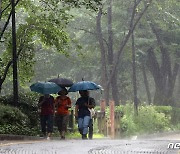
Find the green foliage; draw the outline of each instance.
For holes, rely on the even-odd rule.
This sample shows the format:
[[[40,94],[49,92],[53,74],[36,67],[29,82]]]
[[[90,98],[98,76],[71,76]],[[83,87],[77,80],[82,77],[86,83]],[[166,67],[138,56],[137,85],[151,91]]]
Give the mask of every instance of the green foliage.
[[[180,108],[176,108],[174,107],[172,108],[171,117],[171,122],[175,125],[177,125],[177,129],[178,127],[180,131]]]
[[[23,125],[27,125],[29,124],[29,120],[27,116],[24,114],[18,109],[17,108],[5,105],[0,105],[0,125],[10,124],[13,125],[17,125],[17,124],[21,125],[25,126]]]
[[[178,108],[173,108],[169,106],[139,106],[138,115],[135,115],[134,111],[134,107],[133,104],[127,103],[126,105],[122,105],[118,106],[115,107],[115,112],[120,112],[122,116],[120,120],[121,136],[126,137],[139,134],[148,134],[167,131],[178,129],[176,130],[179,130],[180,109]],[[109,108],[107,108],[106,111],[106,116],[109,117]]]
[[[135,121],[134,123],[133,115],[129,116],[124,115],[121,119],[121,126],[120,124],[122,135],[123,137],[127,137],[133,135],[137,133],[137,127]]]
[[[21,111],[22,112],[27,115],[30,121],[30,127],[38,126],[39,120],[39,116],[37,104],[38,103],[39,95],[31,93],[26,93],[22,94],[22,92],[19,96],[19,108]]]
[[[20,135],[35,136],[38,134],[39,134],[39,130],[36,128],[29,128],[28,126],[20,125],[21,124],[13,125],[7,124],[5,125],[0,125],[0,134],[7,134]]]
[[[139,133],[146,134],[157,132],[161,132],[170,130],[170,117],[166,117],[166,115],[162,112],[158,112],[156,111],[154,106],[143,106],[139,108],[139,111],[138,116],[135,117],[135,123],[137,124],[137,128],[139,132]]]
[[[13,97],[10,95],[1,97],[0,100],[0,133],[3,134],[7,134],[26,135],[35,135],[39,134],[39,115],[37,111],[37,103],[39,96],[31,93],[25,93],[19,95],[19,102],[18,107],[14,107],[13,104]]]
[[[39,96],[39,95],[32,93],[23,93],[19,94],[19,99],[18,110],[22,112],[25,116],[26,115],[29,120],[29,123],[30,127],[36,126],[38,125],[39,117],[37,105],[38,100]],[[8,105],[12,106],[13,104],[13,96],[11,95],[6,95],[8,96],[4,96],[0,98],[0,104]]]
[[[18,69],[19,69],[18,73],[20,81],[20,85],[23,86],[32,79],[32,77],[34,74],[34,70],[33,66],[35,62],[34,58],[36,50],[38,53],[39,47],[44,49],[49,48],[53,49],[67,56],[71,55],[68,51],[70,40],[68,35],[66,31],[66,27],[72,17],[72,15],[68,12],[71,8],[78,7],[76,8],[83,7],[93,10],[96,10],[99,5],[101,0],[91,1],[93,0],[71,1],[52,1],[54,0],[36,1],[24,0],[18,2],[16,6],[16,25],[17,29],[16,34],[17,41],[18,65]],[[3,42],[1,42],[0,47],[2,48],[0,65],[3,65],[0,68],[0,79],[4,74],[5,68],[10,60],[11,62],[12,50],[12,46],[11,29],[7,28],[6,27],[6,31],[0,39],[3,39]],[[2,2],[2,10],[6,8],[1,15],[0,21],[2,21],[1,27],[3,27],[6,22],[9,15],[11,9],[9,1],[6,0]],[[8,74],[9,80],[11,80],[12,69],[10,67]],[[0,34],[2,30],[0,27]]]
[[[154,109],[159,113],[164,113],[166,117],[170,117],[172,112],[172,109],[174,109],[170,106],[154,106]]]

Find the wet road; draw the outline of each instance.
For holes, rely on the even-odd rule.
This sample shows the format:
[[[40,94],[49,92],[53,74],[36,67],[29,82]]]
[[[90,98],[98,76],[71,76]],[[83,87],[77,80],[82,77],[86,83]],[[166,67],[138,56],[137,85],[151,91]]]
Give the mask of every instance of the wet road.
[[[25,141],[19,142],[15,141],[5,143],[5,142],[0,145],[0,154],[180,154],[180,150],[178,149],[169,149],[167,148],[169,143],[180,143],[180,134],[174,134],[174,135],[163,137],[158,137],[151,139],[138,139],[134,138],[134,140],[115,140],[105,139],[83,140],[77,140],[73,139],[69,140],[53,140],[29,141]]]

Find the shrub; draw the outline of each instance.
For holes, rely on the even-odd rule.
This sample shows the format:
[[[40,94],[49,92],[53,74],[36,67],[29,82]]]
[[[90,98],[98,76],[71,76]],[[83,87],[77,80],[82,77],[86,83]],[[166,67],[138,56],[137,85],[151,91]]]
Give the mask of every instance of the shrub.
[[[17,108],[6,105],[0,105],[0,125],[10,124],[13,125],[18,125],[16,124],[23,125],[27,125],[29,124],[29,120],[27,116],[24,114],[18,109]]]
[[[139,110],[139,112],[138,116],[135,117],[135,122],[137,123],[137,127],[140,133],[149,133],[160,132],[165,131],[170,129],[169,124],[170,126],[170,119],[169,115],[167,118],[166,115],[164,113],[160,113],[156,111],[154,106],[141,106]]]
[[[159,113],[164,113],[166,117],[171,117],[172,109],[172,107],[170,106],[154,106],[154,109]]]
[[[135,124],[132,116],[126,117],[128,116],[124,115],[121,120],[121,126],[120,124],[121,129],[121,133],[123,137],[128,137],[137,133],[137,129],[136,126],[137,128],[136,124]]]
[[[129,103],[125,105],[116,106],[115,109],[116,112],[120,112],[122,116],[120,120],[121,134],[123,136],[129,136],[137,134],[145,134],[159,132],[170,130],[171,130],[173,126],[171,123],[172,107],[168,106],[139,106],[138,115],[135,115],[134,112],[134,105]],[[106,115],[109,116],[109,109],[107,109]]]
[[[20,93],[19,96],[18,109],[22,111],[21,112],[25,114],[28,118],[30,123],[29,122],[30,127],[34,127],[34,126],[38,125],[39,120],[39,116],[37,107],[37,103],[38,101],[39,95],[31,93]],[[4,96],[0,98],[0,104],[8,105],[13,106],[13,96],[11,95],[6,95],[8,96]]]
[[[40,131],[36,128],[30,128],[27,126],[25,126],[17,124],[17,125],[6,124],[4,125],[0,125],[0,134],[6,134],[21,135],[36,136],[38,134],[40,133],[37,131]]]
[[[26,135],[35,135],[39,133],[39,116],[37,108],[37,104],[39,96],[39,95],[31,93],[20,93],[19,96],[19,100],[18,107],[14,107],[13,104],[13,96],[11,95],[4,96],[0,98],[0,133],[3,134],[7,134]]]
[[[176,124],[178,129],[179,128],[178,130],[180,130],[180,128],[179,126],[178,128],[178,124],[180,126],[180,112],[180,108],[172,108],[171,117],[171,121],[176,127]]]
[[[38,103],[39,95],[30,93],[26,93],[22,94],[22,92],[19,96],[19,108],[21,111],[22,112],[27,115],[30,121],[30,127],[33,127],[38,125],[39,121],[39,116],[37,104]]]

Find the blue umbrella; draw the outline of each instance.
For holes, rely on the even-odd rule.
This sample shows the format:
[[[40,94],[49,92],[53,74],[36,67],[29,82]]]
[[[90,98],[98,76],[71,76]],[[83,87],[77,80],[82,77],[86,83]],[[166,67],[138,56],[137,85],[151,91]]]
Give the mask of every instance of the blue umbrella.
[[[72,85],[68,91],[70,92],[74,92],[82,90],[96,90],[102,88],[100,86],[93,82],[89,81],[82,81],[78,82]]]
[[[37,92],[43,94],[51,94],[56,93],[62,90],[62,88],[56,84],[52,82],[37,82],[33,84],[30,86],[31,91]]]

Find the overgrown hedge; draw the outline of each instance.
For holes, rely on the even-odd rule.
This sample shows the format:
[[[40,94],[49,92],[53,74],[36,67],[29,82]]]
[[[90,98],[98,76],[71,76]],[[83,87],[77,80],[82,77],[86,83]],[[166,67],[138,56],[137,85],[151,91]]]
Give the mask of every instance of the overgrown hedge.
[[[121,112],[123,116],[122,117],[120,121],[121,125],[121,133],[123,136],[127,136],[143,134],[149,134],[153,133],[171,131],[180,129],[179,127],[180,123],[180,109],[178,108],[173,108],[169,106],[152,106],[154,105],[146,106],[140,106],[138,111],[138,115],[135,115],[134,112],[134,108],[132,104],[126,104],[128,105],[116,107],[116,112]]]
[[[19,102],[18,107],[14,107],[13,100],[13,96],[11,95],[0,97],[0,134],[7,134],[26,135],[35,135],[39,134],[39,116],[37,108],[37,101],[39,97],[38,95],[30,93],[19,94]]]
[[[137,116],[134,112],[134,107],[132,103],[128,102],[126,105],[122,105],[118,106],[115,107],[115,112],[121,113],[120,126],[121,131],[121,135],[124,137],[135,135],[149,134],[154,133],[163,132],[176,130],[180,130],[180,108],[174,108],[170,106],[157,106],[149,105],[139,106],[138,112]],[[108,119],[109,116],[109,109],[107,106],[106,111],[106,115]]]

